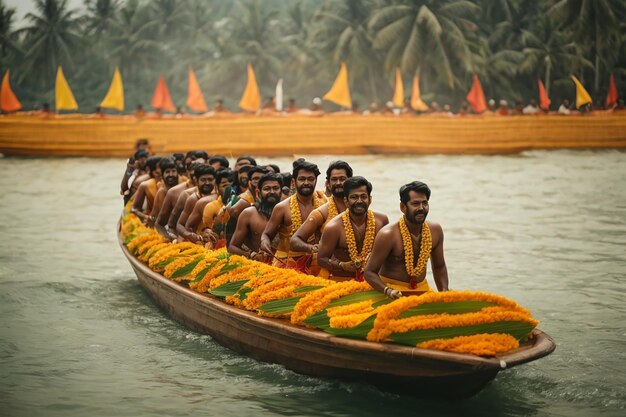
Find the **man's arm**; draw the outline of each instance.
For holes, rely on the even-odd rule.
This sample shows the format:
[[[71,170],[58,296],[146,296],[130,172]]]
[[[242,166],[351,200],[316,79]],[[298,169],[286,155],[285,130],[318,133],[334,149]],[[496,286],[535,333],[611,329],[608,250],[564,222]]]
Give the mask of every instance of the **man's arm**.
[[[163,187],[157,191],[157,192],[155,196],[154,202],[151,213],[150,214],[150,220],[152,224],[153,224],[158,215],[161,210],[167,191],[167,188]]]
[[[198,242],[202,242],[202,237],[189,230],[185,227],[186,221],[193,210],[197,200],[190,197],[185,203],[184,209],[180,216],[176,225],[176,232],[186,240],[196,243]]]
[[[188,195],[184,190],[179,196],[172,210],[167,223],[169,230],[176,230],[176,226],[181,215],[184,209],[185,205]]]
[[[192,212],[189,216],[185,224],[185,228],[190,231],[196,231],[201,222],[204,210],[206,205],[196,203],[193,208]]]
[[[290,239],[290,249],[297,252],[314,253],[318,251],[319,244],[312,245],[307,242],[310,236],[314,235],[323,223],[324,219],[323,215],[319,209],[314,209],[307,219]]]
[[[166,195],[160,210],[159,211],[158,216],[156,216],[155,227],[157,225],[164,226],[166,225],[172,210],[172,195],[168,192]]]
[[[335,250],[338,245],[340,236],[339,230],[337,222],[332,222],[327,225],[321,237],[317,259],[318,265],[332,272],[334,271],[343,270],[340,265],[342,264],[335,259],[334,263],[331,259]]]
[[[434,280],[439,291],[448,291],[448,276],[447,267],[445,262],[443,245],[444,239],[443,231],[440,225],[435,223],[430,224],[431,230],[431,235],[439,237],[435,241],[437,242],[431,251],[431,266],[433,273]]]
[[[145,182],[139,185],[137,192],[135,194],[135,198],[130,212],[136,215],[144,222],[148,216],[142,212],[145,199],[145,194],[146,184]]]
[[[284,212],[286,205],[280,203],[272,212],[271,216],[261,237],[260,249],[267,253],[272,254],[272,250],[271,243],[278,231],[284,220]]]
[[[375,239],[373,248],[365,268],[364,275],[365,280],[375,289],[386,294],[391,298],[397,298],[402,295],[398,290],[386,291],[387,287],[380,277],[379,272],[384,262],[392,252],[393,244],[391,229],[385,226],[379,233]]]
[[[251,206],[249,202],[242,198],[236,202],[233,206],[227,208],[229,215],[231,219],[237,219],[240,214],[246,209]]]
[[[231,253],[253,259],[258,255],[256,252],[250,251],[243,248],[245,239],[250,231],[250,213],[244,210],[238,218],[235,231],[228,246],[228,252]]]

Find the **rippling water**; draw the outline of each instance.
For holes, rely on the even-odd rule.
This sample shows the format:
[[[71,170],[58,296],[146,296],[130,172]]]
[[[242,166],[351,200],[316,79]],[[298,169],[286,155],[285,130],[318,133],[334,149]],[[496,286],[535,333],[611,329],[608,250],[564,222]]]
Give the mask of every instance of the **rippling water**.
[[[367,416],[396,415],[619,416],[626,415],[626,309],[624,305],[626,265],[626,153],[617,151],[527,152],[516,156],[348,157],[357,174],[366,176],[374,183],[373,208],[388,213],[392,220],[399,217],[397,190],[402,183],[420,178],[433,188],[429,218],[442,224],[446,238],[446,258],[452,288],[484,290],[511,297],[529,309],[558,344],[556,352],[544,359],[503,372],[483,392],[468,400],[452,402],[421,400],[381,392],[371,386],[302,376],[275,365],[261,363],[221,347],[209,337],[185,329],[160,311],[141,289],[117,244],[114,226],[122,206],[117,192],[125,161],[114,159],[0,159],[0,347],[0,415],[20,416],[255,415]],[[288,168],[288,158],[260,159]],[[332,157],[310,157],[324,169]]]

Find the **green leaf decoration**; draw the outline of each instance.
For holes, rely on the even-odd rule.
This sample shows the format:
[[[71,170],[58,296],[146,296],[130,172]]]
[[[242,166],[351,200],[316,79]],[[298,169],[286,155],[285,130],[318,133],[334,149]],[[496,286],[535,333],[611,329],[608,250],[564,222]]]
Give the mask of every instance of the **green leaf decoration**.
[[[253,291],[255,289],[248,287],[242,286],[238,292],[236,293],[238,294],[241,301],[245,300],[247,298],[247,294]]]
[[[208,272],[209,271],[218,263],[218,261],[214,261],[201,270],[194,279],[190,281],[190,283],[194,283],[199,281],[203,279]]]
[[[343,337],[357,339],[366,339],[367,335],[373,327],[376,316],[374,312],[373,315],[369,317],[362,322],[358,325],[354,327],[348,328],[340,328],[336,329],[329,326],[326,330],[325,328],[324,331],[333,335]]]
[[[225,298],[225,297],[234,295],[245,283],[250,281],[246,279],[244,280],[240,280],[227,283],[220,286],[214,289],[207,291],[211,294],[215,296]]]
[[[187,275],[191,272],[204,257],[204,255],[201,255],[196,258],[190,263],[180,268],[174,272],[170,278],[171,279],[173,279]]]
[[[372,304],[372,307],[375,308],[388,304],[394,301],[395,300],[386,297],[385,298]]]
[[[461,301],[459,302],[451,302],[447,303],[443,302],[426,303],[409,309],[401,313],[398,317],[401,319],[420,315],[441,314],[460,314],[480,311],[482,308],[495,305],[495,303],[484,301]]]
[[[316,286],[310,285],[308,286],[303,286],[298,288],[294,290],[294,293],[299,293],[308,292],[322,288],[324,288],[324,286]]]
[[[312,315],[305,319],[304,322],[306,324],[320,329],[325,330],[330,327],[329,318],[327,314],[327,309],[325,309]]]
[[[219,270],[221,271],[217,274],[217,278],[218,277],[241,266],[242,264],[243,263],[239,263],[229,264],[228,262]]]
[[[155,266],[158,268],[163,268],[176,259],[177,259],[177,256],[174,256],[160,262]]]
[[[368,300],[373,300],[377,301],[382,300],[387,298],[386,296],[378,291],[374,290],[369,290],[371,291],[366,291],[353,293],[339,298],[332,301],[330,303],[327,307],[328,308],[346,305]]]
[[[301,298],[299,297],[292,297],[283,299],[268,301],[257,309],[266,313],[278,313],[285,314],[293,312],[294,307]]]
[[[500,322],[473,325],[423,330],[413,330],[403,333],[395,333],[390,335],[390,339],[397,343],[413,346],[422,342],[434,339],[446,339],[461,336],[467,336],[484,333],[500,333],[509,334],[519,340],[523,339],[533,330],[534,326],[528,322],[522,321],[498,321]]]

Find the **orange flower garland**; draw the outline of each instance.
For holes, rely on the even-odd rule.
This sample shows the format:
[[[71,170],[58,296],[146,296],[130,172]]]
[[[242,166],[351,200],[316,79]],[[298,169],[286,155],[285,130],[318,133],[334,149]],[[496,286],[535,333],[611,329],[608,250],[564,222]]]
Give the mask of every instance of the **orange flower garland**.
[[[326,308],[329,303],[335,299],[357,292],[370,290],[371,288],[367,282],[347,281],[336,283],[327,287],[309,293],[302,298],[295,306],[290,320],[294,324],[304,324],[304,320],[310,316]]]
[[[333,195],[328,201],[328,215],[327,220],[331,220],[332,219],[338,215],[338,209],[335,201],[335,197]]]
[[[291,229],[291,235],[292,237],[302,224],[302,217],[300,208],[298,203],[297,194],[290,196]],[[318,198],[317,193],[313,192],[313,209],[317,208],[322,204],[322,200]]]
[[[328,309],[328,316],[330,320],[330,326],[334,328],[350,328],[356,326],[372,315],[376,311],[372,306],[374,300],[366,300],[364,301],[358,302],[342,306],[333,307]]]
[[[405,267],[408,275],[412,277],[411,282],[413,287],[416,279],[425,273],[428,261],[432,248],[432,237],[428,223],[424,221],[422,226],[420,246],[418,259],[416,265],[414,262],[414,250],[413,243],[410,232],[407,225],[405,216],[403,216],[398,223],[402,238],[405,262]]]
[[[482,356],[494,356],[497,354],[506,352],[519,347],[519,342],[512,335],[497,333],[492,334],[479,334],[468,336],[460,336],[448,339],[435,339],[417,344],[417,347],[427,349],[433,349],[459,353],[472,354]]]
[[[345,232],[349,255],[351,260],[358,270],[362,271],[366,261],[372,251],[375,234],[375,220],[373,211],[368,210],[365,234],[361,252],[358,252],[356,239],[350,216],[349,210],[346,210],[342,215],[343,224]]]

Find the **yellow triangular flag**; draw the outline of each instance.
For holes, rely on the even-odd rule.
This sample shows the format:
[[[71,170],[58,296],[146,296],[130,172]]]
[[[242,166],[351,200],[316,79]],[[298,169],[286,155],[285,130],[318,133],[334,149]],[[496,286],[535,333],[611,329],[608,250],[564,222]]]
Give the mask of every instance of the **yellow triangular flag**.
[[[116,109],[120,111],[124,111],[124,96],[123,85],[121,75],[117,66],[116,65],[114,72],[113,78],[111,84],[107,93],[100,106],[104,108],[109,108]]]
[[[261,99],[254,71],[252,65],[248,63],[247,71],[248,79],[247,84],[239,104],[239,107],[246,111],[255,112],[258,110],[261,104]]]
[[[579,108],[584,105],[593,102],[589,94],[580,82],[576,77],[572,75],[571,77],[576,87],[576,107]]]
[[[396,69],[395,84],[395,89],[394,94],[392,100],[393,105],[398,108],[402,108],[404,105],[404,91],[402,78],[401,73],[399,68]]]
[[[426,111],[430,108],[422,101],[420,94],[419,81],[419,76],[415,73],[413,80],[412,92],[411,99],[411,106],[413,110],[420,111]]]
[[[345,63],[341,63],[341,68],[337,77],[333,85],[329,91],[323,96],[323,99],[333,102],[339,105],[347,108],[351,108],[352,106],[349,88],[348,78],[348,74],[347,69]]]
[[[56,101],[55,105],[56,111],[63,110],[77,110],[78,106],[75,100],[71,90],[64,76],[63,71],[60,65],[57,72],[55,88],[55,97]]]

